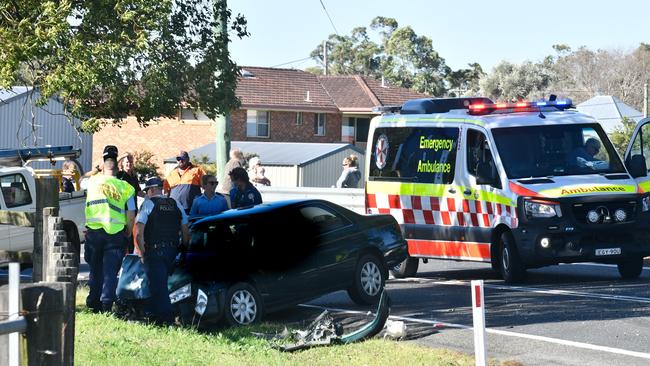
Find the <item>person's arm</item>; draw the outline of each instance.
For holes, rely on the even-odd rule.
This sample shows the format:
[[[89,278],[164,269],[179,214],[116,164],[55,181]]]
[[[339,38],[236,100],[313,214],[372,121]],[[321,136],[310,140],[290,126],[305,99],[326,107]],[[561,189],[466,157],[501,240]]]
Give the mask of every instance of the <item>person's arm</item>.
[[[198,197],[195,197],[192,203],[190,210],[190,216],[192,217],[199,214],[198,209],[199,205],[198,201],[200,196],[196,196]]]
[[[181,225],[182,239],[182,244],[184,248],[187,248],[189,244],[190,238],[190,234],[189,229],[187,224],[183,224]]]
[[[344,170],[341,174],[339,178],[336,183],[336,187],[339,188],[344,188],[345,186],[345,182],[347,178],[348,174],[348,170]]]
[[[171,187],[168,181],[168,179],[164,179],[163,182],[163,191],[166,196],[169,197],[171,189]]]
[[[136,242],[137,250],[142,258],[143,254],[144,256],[145,250],[145,239],[144,241],[145,226],[147,222],[149,214],[150,214],[154,206],[152,200],[145,200],[141,207],[136,219],[136,232],[137,230],[136,238]]]
[[[127,201],[127,210],[126,214],[127,220],[127,224],[125,232],[125,236],[128,237],[132,236],[132,230],[134,225],[135,219],[136,204],[135,201],[135,195],[132,195]]]

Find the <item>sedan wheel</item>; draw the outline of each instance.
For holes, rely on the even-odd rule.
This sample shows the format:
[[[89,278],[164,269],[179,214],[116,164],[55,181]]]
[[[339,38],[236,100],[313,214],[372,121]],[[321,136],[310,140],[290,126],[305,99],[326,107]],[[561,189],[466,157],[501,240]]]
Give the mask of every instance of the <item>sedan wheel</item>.
[[[362,256],[357,265],[354,273],[353,284],[347,291],[351,299],[356,303],[362,305],[367,305],[376,304],[379,300],[386,281],[387,271],[384,261],[373,255],[367,254]]]
[[[259,322],[263,314],[263,310],[259,295],[255,288],[246,283],[237,283],[230,287],[226,297],[226,319],[230,325],[246,325]]]

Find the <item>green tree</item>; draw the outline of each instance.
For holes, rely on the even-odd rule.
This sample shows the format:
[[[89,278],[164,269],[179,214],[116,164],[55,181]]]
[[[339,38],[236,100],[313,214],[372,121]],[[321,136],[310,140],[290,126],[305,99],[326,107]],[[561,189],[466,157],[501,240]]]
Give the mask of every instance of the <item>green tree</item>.
[[[199,157],[192,155],[191,160],[192,164],[198,166],[202,167],[206,174],[212,175],[216,176],[217,171],[217,167],[215,162],[211,161],[207,155],[204,154]]]
[[[335,75],[358,74],[369,76],[377,79],[383,76],[390,84],[414,89],[431,95],[440,96],[445,95],[447,88],[445,77],[451,70],[446,66],[445,61],[434,49],[432,40],[425,36],[417,35],[410,26],[400,27],[395,19],[384,17],[376,17],[371,21],[370,29],[380,42],[376,43],[366,27],[358,27],[353,29],[350,35],[341,36],[336,34],[330,35],[327,44],[329,73]],[[311,54],[312,58],[322,65],[323,61],[323,47],[319,45]]]
[[[450,96],[458,97],[470,95],[476,95],[480,92],[480,87],[479,83],[480,79],[486,75],[483,71],[479,63],[469,63],[470,68],[451,71],[446,75],[446,80],[449,86]]]
[[[636,126],[636,122],[633,120],[626,117],[623,117],[621,121],[622,126],[617,126],[609,135],[611,141],[619,155],[623,157],[628,146],[631,141],[632,136]]]
[[[227,47],[231,35],[219,32],[221,18],[228,22],[230,31],[239,37],[248,35],[245,19],[240,15],[234,17],[220,0],[115,0],[93,1],[65,0],[43,0],[39,1],[0,1],[0,87],[8,88],[14,85],[29,85],[36,88],[42,104],[51,96],[57,96],[69,106],[67,113],[82,118],[85,130],[93,131],[100,128],[99,119],[110,119],[117,122],[128,115],[135,115],[141,124],[160,116],[175,116],[181,100],[212,117],[237,107],[239,102],[235,95],[238,67],[230,58]]]
[[[159,176],[159,167],[153,160],[155,156],[151,151],[147,150],[143,150],[134,152],[134,170],[139,179],[140,183],[144,183],[148,177]]]
[[[482,94],[495,100],[519,100],[543,97],[553,79],[553,75],[549,64],[552,60],[546,59],[542,62],[534,63],[530,61],[526,61],[520,65],[510,63],[506,61],[502,61],[494,67],[491,73],[486,75],[480,79],[480,85]]]

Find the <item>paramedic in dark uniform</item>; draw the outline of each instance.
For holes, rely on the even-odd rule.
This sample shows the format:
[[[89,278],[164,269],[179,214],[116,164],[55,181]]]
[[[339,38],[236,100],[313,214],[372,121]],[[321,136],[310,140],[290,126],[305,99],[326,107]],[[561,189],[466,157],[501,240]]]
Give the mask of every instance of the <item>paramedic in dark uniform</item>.
[[[178,201],[162,194],[163,182],[160,178],[152,178],[147,181],[144,189],[148,197],[141,207],[136,220],[137,233],[136,240],[137,250],[142,259],[150,284],[151,294],[147,308],[156,323],[170,325],[174,323],[174,315],[169,296],[167,285],[168,277],[172,273],[175,258],[178,252],[181,235],[183,245],[187,245],[189,239],[188,218],[183,208]]]

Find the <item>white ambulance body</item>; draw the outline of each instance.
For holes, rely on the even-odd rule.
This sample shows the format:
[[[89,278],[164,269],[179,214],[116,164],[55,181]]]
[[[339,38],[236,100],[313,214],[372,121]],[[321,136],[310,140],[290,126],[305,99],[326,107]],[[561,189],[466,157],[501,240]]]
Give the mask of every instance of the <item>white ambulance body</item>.
[[[620,275],[627,278],[640,276],[645,255],[650,255],[648,197],[638,185],[650,191],[644,155],[650,161],[650,122],[646,144],[638,131],[627,154],[627,170],[600,125],[591,117],[569,109],[572,102],[555,100],[542,102],[494,103],[485,98],[459,98],[455,99],[422,99],[405,102],[398,114],[377,116],[371,122],[366,163],[366,209],[368,213],[390,213],[397,219],[409,244],[409,259],[392,271],[397,277],[416,274],[419,259],[431,258],[488,262],[509,282],[523,280],[526,269],[561,263],[597,262],[618,264]]]

